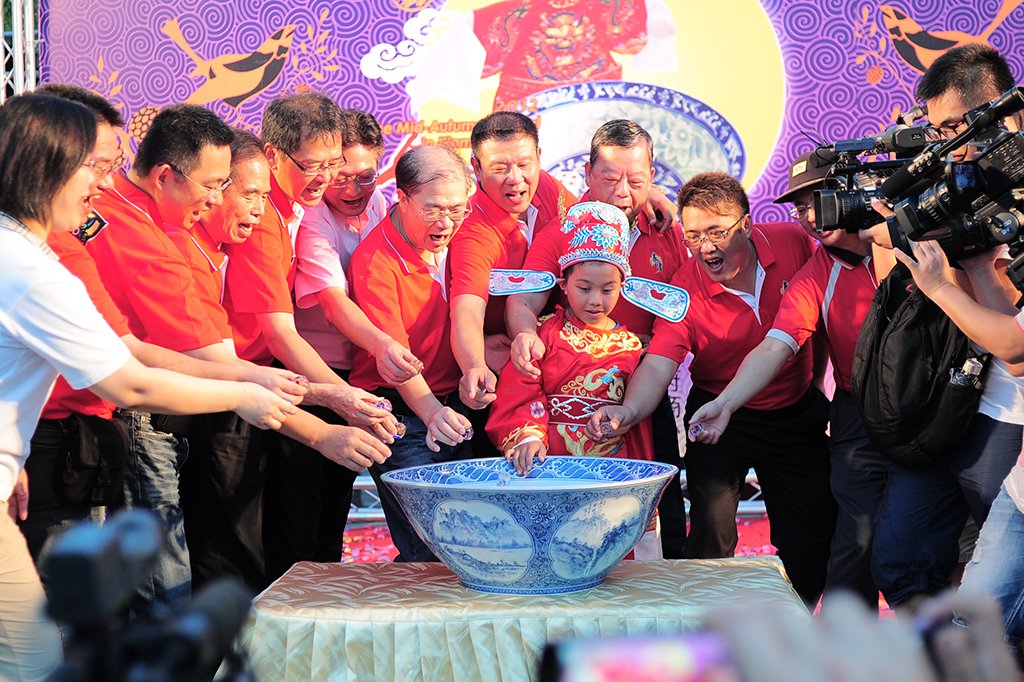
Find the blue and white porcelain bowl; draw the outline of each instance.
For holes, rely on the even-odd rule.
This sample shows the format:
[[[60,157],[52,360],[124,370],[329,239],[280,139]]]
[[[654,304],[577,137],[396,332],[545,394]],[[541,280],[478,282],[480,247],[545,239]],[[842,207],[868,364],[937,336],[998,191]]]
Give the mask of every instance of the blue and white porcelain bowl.
[[[624,459],[551,456],[542,464],[535,460],[532,471],[525,477],[517,475],[512,466],[502,459],[478,459],[419,466],[385,473],[383,477],[424,542],[460,579],[464,586],[481,591],[510,594],[548,594],[578,591],[601,584],[609,570],[627,555],[642,538],[664,489],[678,469],[670,464]]]

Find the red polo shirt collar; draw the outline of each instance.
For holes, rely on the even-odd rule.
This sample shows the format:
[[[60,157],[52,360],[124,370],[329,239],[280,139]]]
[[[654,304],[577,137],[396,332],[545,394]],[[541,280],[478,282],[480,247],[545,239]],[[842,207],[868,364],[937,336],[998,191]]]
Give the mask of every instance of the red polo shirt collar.
[[[294,208],[294,203],[281,188],[276,179],[275,175],[271,172],[271,188],[270,199],[280,216],[282,221],[282,226],[287,229],[288,224],[297,217]]]
[[[163,232],[164,222],[155,202],[147,192],[127,178],[126,171],[114,175],[113,190],[131,205],[148,216],[159,230]]]
[[[477,190],[474,194],[472,202],[474,212],[479,211],[483,219],[479,221],[492,226],[501,235],[506,236],[514,230],[519,230],[518,220],[511,217],[509,213],[489,197],[478,183]]]
[[[410,275],[415,271],[430,272],[430,265],[406,240],[394,225],[391,211],[386,219],[381,222],[382,235],[388,247],[401,264],[403,274]],[[448,252],[446,248],[442,254]]]
[[[203,221],[200,220],[188,231],[198,247],[199,247],[215,267],[219,268],[223,263],[227,256],[219,249],[221,245],[210,236]]]

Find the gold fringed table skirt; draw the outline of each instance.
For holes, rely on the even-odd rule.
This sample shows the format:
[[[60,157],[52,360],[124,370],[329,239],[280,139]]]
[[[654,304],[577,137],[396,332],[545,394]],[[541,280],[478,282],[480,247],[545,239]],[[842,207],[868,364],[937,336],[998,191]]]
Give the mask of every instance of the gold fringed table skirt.
[[[775,556],[710,560],[623,561],[612,570],[602,586],[564,595],[522,596],[488,594],[464,588],[443,564],[328,564],[304,562],[295,565],[258,598],[242,634],[242,644],[248,651],[258,680],[272,682],[328,681],[333,682],[524,682],[535,679],[544,644],[569,638],[677,633],[698,628],[707,609],[728,604],[776,604],[791,608],[795,617],[810,618]]]

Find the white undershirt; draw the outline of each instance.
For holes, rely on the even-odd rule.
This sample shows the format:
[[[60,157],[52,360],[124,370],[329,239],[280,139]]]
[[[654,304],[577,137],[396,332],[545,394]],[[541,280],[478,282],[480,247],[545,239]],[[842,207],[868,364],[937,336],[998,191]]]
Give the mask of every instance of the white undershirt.
[[[766,276],[764,269],[758,261],[755,288],[755,292],[752,294],[738,290],[723,286],[726,291],[738,297],[751,307],[759,323],[761,323],[759,308],[759,301],[762,288]]]
[[[525,212],[526,216],[526,221],[518,220],[518,227],[523,234],[527,242],[528,246],[532,244],[539,210],[531,204],[527,208]]]

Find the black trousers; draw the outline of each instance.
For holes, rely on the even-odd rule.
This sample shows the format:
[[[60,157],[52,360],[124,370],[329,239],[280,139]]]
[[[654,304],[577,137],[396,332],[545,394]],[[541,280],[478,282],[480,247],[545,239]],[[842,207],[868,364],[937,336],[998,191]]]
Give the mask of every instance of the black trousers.
[[[661,528],[661,542],[664,559],[683,559],[686,540],[686,515],[679,474],[676,474],[666,488],[658,505]],[[667,392],[651,416],[653,436],[654,457],[655,461],[681,467],[677,428],[673,408]]]
[[[353,485],[358,473],[328,459],[317,451],[276,432],[267,432],[267,460],[264,497],[263,539],[265,555],[265,584],[273,582],[298,561],[339,562],[342,556],[343,536],[352,500]],[[331,424],[345,424],[344,420],[330,409],[317,406],[300,407]],[[347,380],[349,371],[335,370],[338,375]]]
[[[835,530],[837,507],[830,489],[830,467],[826,427],[829,405],[825,396],[811,387],[798,402],[791,406],[775,410],[757,410],[742,408],[733,414],[729,427],[715,446],[689,442],[686,455],[691,527],[686,546],[686,558],[717,558],[733,556],[738,541],[735,516],[746,472],[752,466],[757,474],[771,527],[771,539],[797,593],[809,606],[816,603],[824,587],[832,537]],[[687,423],[698,408],[716,396],[693,386],[687,404]]]
[[[55,541],[60,535],[78,522],[91,518],[94,509],[89,502],[68,503],[62,500],[52,481],[64,470],[67,453],[62,446],[65,431],[61,420],[40,419],[31,440],[30,456],[26,460],[25,469],[29,477],[29,514],[26,520],[17,519],[17,523],[25,537],[32,557],[35,562],[45,587],[48,578],[43,560]]]
[[[839,509],[829,562],[826,592],[839,588],[853,591],[872,609],[877,609],[879,591],[871,573],[871,561],[876,517],[883,496],[891,465],[871,443],[864,430],[861,418],[851,394],[837,387],[831,406],[830,419],[831,488]]]
[[[191,452],[180,472],[179,487],[194,590],[220,577],[232,576],[240,579],[255,593],[264,588],[264,558],[262,536],[263,477],[265,465],[264,432],[253,427],[232,411],[195,416],[190,423],[188,440]]]
[[[486,432],[486,427],[490,414],[490,404],[482,409],[477,410],[467,409],[465,415],[470,421],[474,432],[471,441],[471,447],[474,458],[480,458],[503,457],[502,453],[491,441]]]

